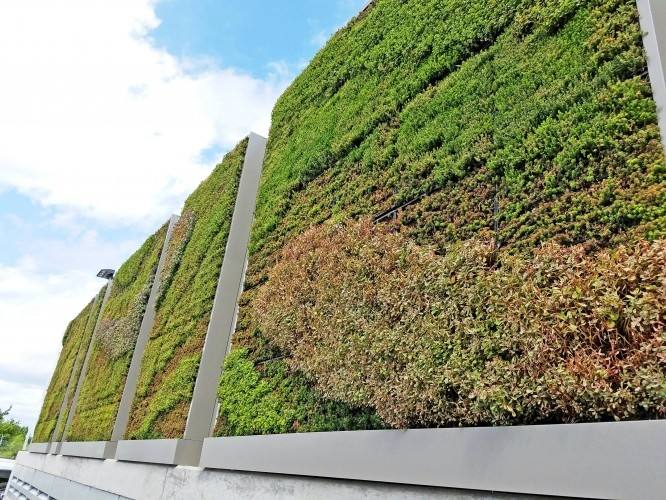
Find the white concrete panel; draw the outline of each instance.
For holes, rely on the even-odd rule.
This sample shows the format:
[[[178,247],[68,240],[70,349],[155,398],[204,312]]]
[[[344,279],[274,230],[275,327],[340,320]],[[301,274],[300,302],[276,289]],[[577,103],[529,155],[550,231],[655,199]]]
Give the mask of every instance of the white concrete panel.
[[[40,453],[45,454],[49,452],[50,443],[46,442],[48,443],[32,443],[28,446],[27,450],[33,453]]]
[[[118,442],[118,446],[116,452],[116,459],[120,461],[139,462],[158,464],[171,465],[183,464],[192,465],[198,464],[203,443],[202,441],[195,441],[180,439],[162,439],[160,440],[125,440]]]
[[[60,448],[60,454],[68,456],[102,459],[109,458],[113,458],[115,455],[117,443],[104,441],[96,441],[94,442],[63,442]]]
[[[95,498],[155,500],[204,499],[340,499],[371,499],[431,500],[440,499],[475,500],[515,498],[534,498],[529,496],[513,495],[509,496],[496,493],[351,481],[203,469],[195,467],[153,465],[138,463],[126,463],[109,460],[105,461],[58,456],[46,456],[42,460],[36,454],[22,453],[19,459],[24,470],[38,466],[46,474],[53,474],[53,470],[64,471],[57,475],[51,494],[60,500],[66,499]]]

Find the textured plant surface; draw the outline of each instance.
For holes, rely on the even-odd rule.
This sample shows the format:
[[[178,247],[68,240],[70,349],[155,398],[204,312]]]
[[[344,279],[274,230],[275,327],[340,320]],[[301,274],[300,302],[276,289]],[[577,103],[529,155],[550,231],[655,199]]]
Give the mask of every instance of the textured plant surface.
[[[666,169],[647,72],[635,0],[505,0],[489,2],[458,0],[377,0],[356,19],[336,34],[280,99],[275,109],[252,237],[250,260],[234,343],[239,352],[226,364],[220,391],[246,403],[235,421],[224,407],[218,434],[294,431],[295,426],[272,419],[246,419],[257,399],[234,394],[232,380],[243,379],[254,393],[271,393],[260,400],[270,408],[272,397],[286,401],[283,391],[265,389],[301,380],[319,395],[311,396],[321,404],[328,399],[347,402],[350,411],[370,404],[391,426],[598,420],[660,414],[659,388],[646,386],[659,381],[659,351],[642,352],[650,342],[643,337],[623,348],[628,365],[617,362],[604,369],[624,372],[581,375],[582,370],[600,370],[618,347],[599,341],[598,359],[589,352],[594,341],[555,348],[552,362],[563,371],[544,371],[532,386],[533,396],[514,401],[515,385],[528,380],[513,369],[536,370],[532,357],[550,339],[567,338],[559,328],[582,330],[572,334],[578,343],[585,334],[586,313],[563,299],[541,330],[533,326],[529,334],[541,337],[519,351],[514,344],[520,321],[465,331],[466,323],[476,325],[477,297],[465,293],[481,293],[494,272],[477,270],[470,255],[490,246],[502,265],[496,279],[506,279],[550,259],[555,267],[578,257],[586,264],[582,280],[613,279],[595,275],[632,253],[629,249],[666,236]],[[356,323],[338,326],[350,342],[319,346],[295,336],[300,325],[280,326],[269,321],[265,287],[277,293],[269,278],[285,247],[313,226],[328,221],[335,223],[377,213],[407,203],[398,222],[406,249],[429,257],[452,252],[473,268],[465,290],[451,296],[463,325],[444,336],[481,347],[457,347],[459,356],[450,358],[454,346],[438,344],[436,326],[397,315],[362,346],[414,371],[412,379],[399,380],[379,361],[362,367],[369,382],[354,377],[342,383],[349,362],[342,353],[353,350],[364,323],[376,321],[356,308]],[[421,376],[419,361],[431,367],[436,381],[420,399],[414,395]],[[595,306],[602,293],[588,282],[582,300]],[[283,369],[277,379],[260,361],[276,357]],[[407,322],[413,327],[410,347],[399,340]],[[283,290],[297,304],[306,289]],[[455,391],[474,396],[474,402],[460,403]],[[636,362],[645,354],[645,372],[636,371]],[[417,259],[404,278],[426,264]],[[256,365],[253,376],[239,357]],[[557,322],[558,314],[573,315],[569,322]],[[328,338],[323,331],[312,331],[312,339]],[[642,388],[644,394],[629,394],[625,387]],[[577,379],[598,385],[575,388]],[[309,348],[310,361],[299,357]],[[298,315],[313,307],[308,301]]]
[[[367,405],[367,401],[355,402],[354,406],[324,399],[321,394],[313,390],[308,382],[304,377],[292,374],[286,363],[280,357],[255,361],[247,350],[236,349],[227,357],[219,391],[220,413],[215,435],[242,435],[324,431],[375,429],[383,428],[384,424]]]
[[[138,439],[182,437],[220,271],[231,221],[247,140],[245,140],[226,156],[213,172],[186,201],[182,217],[169,249],[169,262],[165,279],[168,286],[163,289],[157,310],[155,323],[143,359],[136,396],[132,410],[127,437]]]
[[[251,240],[249,265],[233,343],[220,384],[221,409],[216,434],[225,435],[389,427],[590,421],[664,416],[663,258],[666,233],[666,167],[646,65],[635,0],[377,0],[337,34],[281,97],[275,108]],[[127,438],[182,437],[217,283],[247,141],[242,142],[188,200],[168,254],[155,324],[143,361]],[[40,435],[50,434],[71,355],[65,348],[40,420]],[[401,206],[388,225],[370,225],[367,217]],[[112,358],[129,344],[109,342],[106,348]]]
[[[106,287],[104,287],[94,300],[90,302],[68,326],[63,338],[63,346],[53,375],[47,390],[43,405],[33,436],[33,442],[47,442],[51,439],[59,440],[63,428],[55,429],[63,400],[71,401],[89,343],[92,335]],[[69,410],[69,405],[66,405],[61,426],[65,423]]]
[[[88,368],[79,397],[74,417],[67,436],[68,441],[102,441],[110,439],[132,356],[159,260],[167,229],[166,225],[148,238],[139,250],[132,255],[116,272],[110,294],[101,316]]]
[[[326,397],[353,405],[371,404],[385,422],[397,427],[415,426],[507,424],[666,417],[666,239],[587,255],[583,246],[563,247],[552,242],[538,249],[531,258],[503,253],[493,254],[493,243],[475,239],[452,245],[443,256],[412,242],[389,226],[375,226],[368,221],[347,227],[319,227],[307,231],[288,245],[255,300],[259,326],[287,357],[289,366],[308,375]]]
[[[174,225],[172,232],[171,241],[167,249],[163,267],[161,271],[157,301],[157,308],[161,304],[167,291],[170,287],[176,271],[182,259],[185,248],[191,236],[195,220],[194,214],[191,210],[187,210],[182,214]]]

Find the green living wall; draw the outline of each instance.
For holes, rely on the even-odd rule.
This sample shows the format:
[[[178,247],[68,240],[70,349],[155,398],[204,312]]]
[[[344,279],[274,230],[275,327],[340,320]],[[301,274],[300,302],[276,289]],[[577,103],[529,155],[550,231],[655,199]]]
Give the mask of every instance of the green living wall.
[[[364,428],[547,423],[666,417],[666,368],[664,323],[666,316],[666,167],[647,70],[635,0],[501,0],[485,2],[462,0],[376,0],[327,44],[279,100],[275,108],[251,242],[250,259],[232,351],[225,363],[219,391],[221,406],[216,435],[234,435]],[[375,225],[371,216],[405,205]]]
[[[167,225],[164,225],[143,244],[116,272],[110,294],[101,316],[87,372],[84,379],[72,423],[67,435],[67,441],[105,441],[110,439],[136,342],[154,279],[166,235]]]
[[[34,431],[33,442],[59,441],[63,428],[56,429],[62,404],[65,397],[69,403],[73,395],[99,312],[106,287],[104,287],[94,299],[71,321],[66,330],[62,342],[63,346],[53,375],[47,390],[41,412]],[[61,427],[66,421],[70,404],[66,404],[65,413],[61,419]]]
[[[128,439],[176,438],[183,436],[184,430],[223,258],[247,144],[247,138],[234,148],[186,201],[181,217],[175,227],[168,249],[159,292],[155,323],[142,362],[137,391],[130,418],[127,434]]]

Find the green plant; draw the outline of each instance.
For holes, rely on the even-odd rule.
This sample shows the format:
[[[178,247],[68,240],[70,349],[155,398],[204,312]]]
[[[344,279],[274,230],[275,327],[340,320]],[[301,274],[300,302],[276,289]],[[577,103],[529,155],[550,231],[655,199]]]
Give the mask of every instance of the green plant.
[[[68,326],[63,338],[63,347],[45,397],[38,421],[36,425],[33,438],[34,442],[47,442],[51,440],[56,441],[60,439],[63,431],[62,426],[66,420],[71,400],[98,316],[104,294],[106,290],[106,285],[98,294],[94,300],[90,302]],[[63,401],[67,402],[64,408],[64,414],[61,419],[61,427],[56,429]]]
[[[477,398],[477,405],[442,418],[442,397],[432,394],[430,408],[422,401],[386,409],[397,401],[357,379],[347,393],[330,379],[343,373],[351,359],[314,367],[308,364],[327,359],[330,347],[312,345],[305,333],[296,340],[297,323],[275,330],[264,314],[270,310],[265,289],[279,295],[271,282],[284,250],[318,224],[346,222],[408,204],[396,213],[401,235],[436,257],[476,241],[487,241],[490,263],[499,258],[505,267],[514,255],[527,267],[544,243],[555,252],[605,252],[666,238],[666,167],[647,73],[636,6],[634,0],[505,0],[494,2],[470,2],[463,0],[376,0],[363,14],[337,33],[279,100],[275,108],[252,235],[249,264],[234,343],[254,365],[259,378],[252,388],[272,387],[272,380],[258,363],[267,356],[284,356],[285,376],[305,379],[322,402],[331,400],[372,406],[389,425],[449,425],[484,423],[591,420],[661,414],[657,387],[640,403],[649,407],[638,409],[618,384],[576,392],[571,388],[575,377],[561,383],[571,401],[564,409],[552,402],[518,409],[502,410],[502,391],[510,390],[514,374],[501,371],[503,352],[498,353],[492,388]],[[401,387],[387,367],[370,364],[365,375],[392,394]],[[365,346],[371,353],[380,348],[383,337],[394,339],[404,326],[398,317]],[[436,358],[439,346],[413,340],[408,356],[418,359]],[[645,378],[658,382],[657,353],[652,352]],[[358,309],[354,322],[375,321],[374,312]],[[550,385],[533,387],[535,401],[549,397]],[[471,314],[458,320],[474,321],[475,310],[458,296],[459,306]],[[220,433],[244,432],[244,427],[221,423]],[[311,349],[309,362],[298,356],[300,341]],[[283,303],[284,314],[303,320],[291,304]],[[471,381],[482,370],[461,362]],[[488,283],[482,272],[470,290]],[[430,339],[432,325],[424,324],[422,337]],[[273,431],[268,422],[263,430],[255,420],[254,432]],[[496,337],[514,338],[496,325]],[[337,354],[355,348],[340,341]],[[432,367],[443,371],[444,358]],[[331,295],[330,305],[344,306]],[[483,409],[482,398],[495,407]],[[589,256],[588,266],[600,265]]]
[[[226,156],[213,172],[186,201],[181,219],[168,250],[168,264],[164,275],[165,283],[157,309],[155,322],[143,359],[136,396],[133,406],[127,436],[134,439],[182,437],[218,280],[231,221],[247,140],[244,140]]]
[[[343,403],[324,400],[322,395],[312,390],[311,386],[304,377],[292,374],[284,361],[279,358],[259,360],[259,372],[255,368],[255,361],[248,357],[248,350],[236,349],[226,358],[219,392],[220,410],[218,423],[214,435],[248,435],[296,432],[312,432],[385,428],[383,422],[363,402],[355,408]]]
[[[143,244],[116,272],[110,294],[100,318],[87,373],[84,379],[73,420],[67,436],[68,441],[102,441],[110,439],[137,338],[150,293],[168,227],[164,225]]]

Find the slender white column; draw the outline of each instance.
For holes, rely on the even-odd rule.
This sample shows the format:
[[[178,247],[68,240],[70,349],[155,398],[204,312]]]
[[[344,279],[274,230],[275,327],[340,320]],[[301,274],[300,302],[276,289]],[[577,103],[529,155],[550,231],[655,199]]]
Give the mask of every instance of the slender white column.
[[[657,107],[658,117],[664,147],[666,151],[666,0],[637,0],[641,27],[644,33],[644,46],[646,50],[650,80]]]
[[[217,401],[217,392],[223,363],[234,328],[239,295],[242,288],[247,251],[265,153],[267,139],[253,133],[250,135],[239,185],[237,197],[214,302],[186,426],[184,439],[199,442],[208,437],[214,420]]]
[[[110,441],[116,443],[123,438],[128,424],[132,405],[136,391],[140,372],[141,364],[150,333],[154,325],[156,310],[156,304],[161,283],[161,276],[165,263],[169,245],[175,224],[179,221],[179,216],[173,215],[170,220],[155,276],[140,328],[127,376]],[[115,454],[115,447],[111,451]]]

